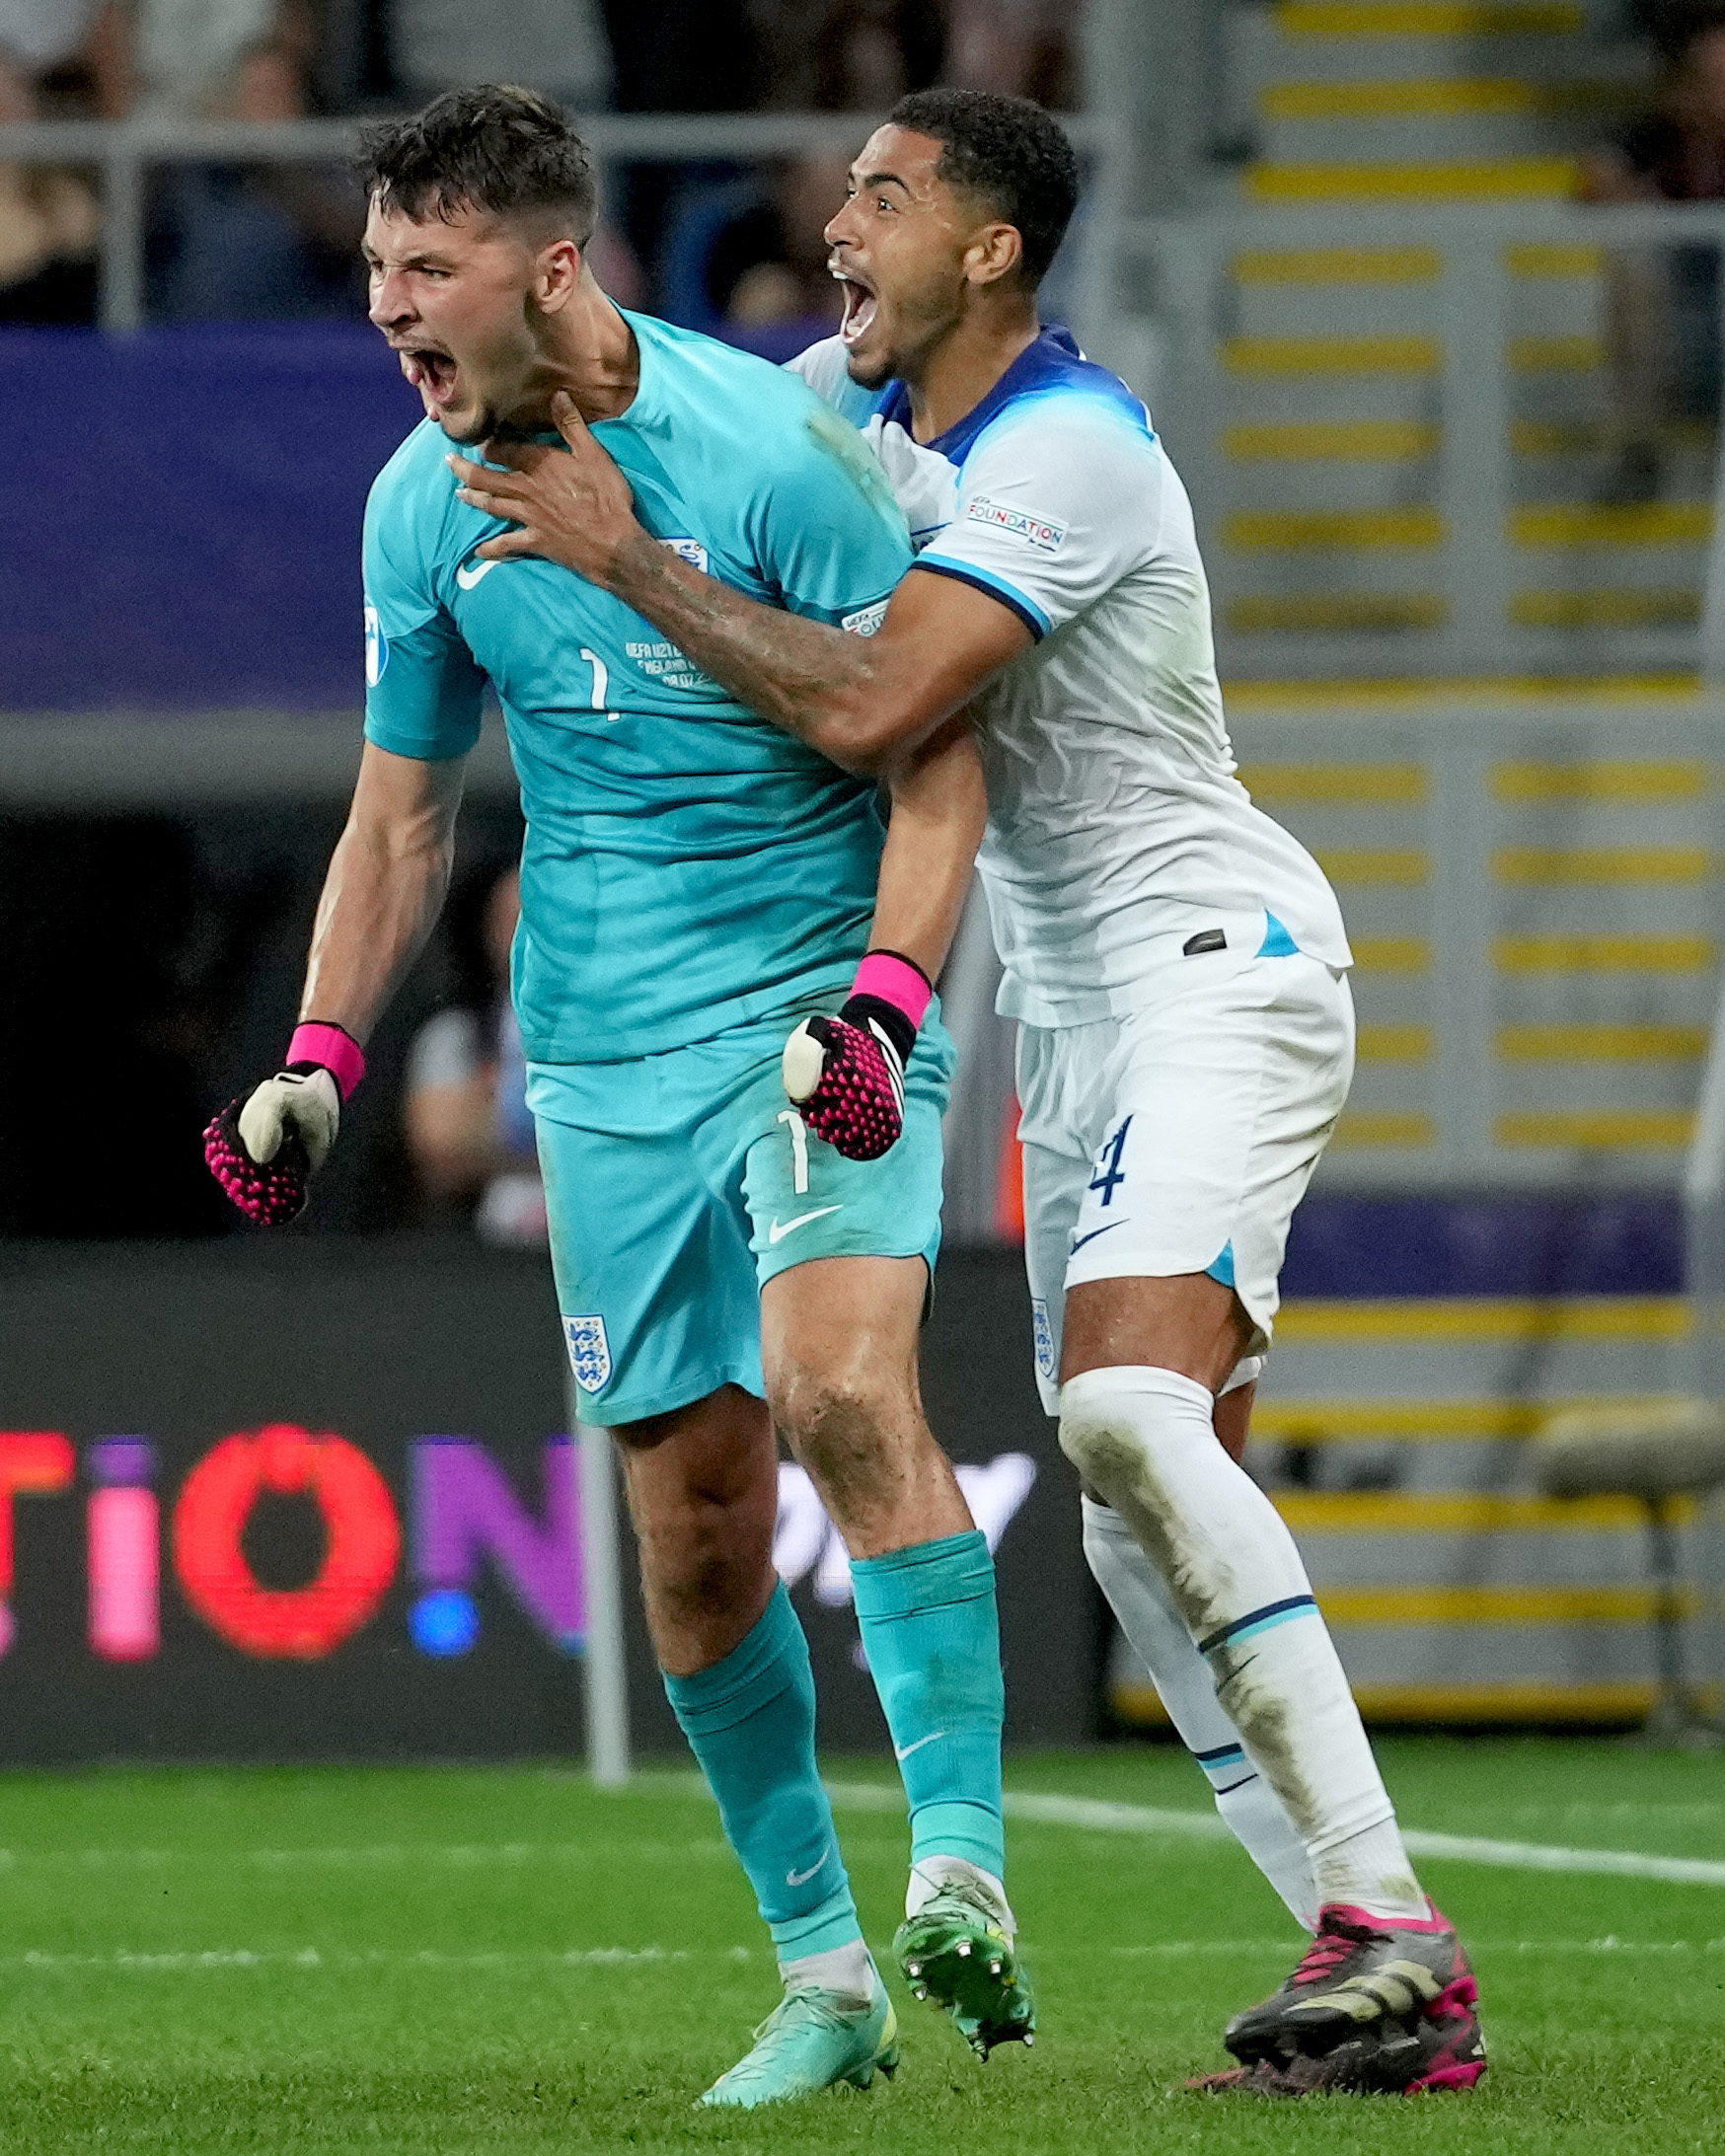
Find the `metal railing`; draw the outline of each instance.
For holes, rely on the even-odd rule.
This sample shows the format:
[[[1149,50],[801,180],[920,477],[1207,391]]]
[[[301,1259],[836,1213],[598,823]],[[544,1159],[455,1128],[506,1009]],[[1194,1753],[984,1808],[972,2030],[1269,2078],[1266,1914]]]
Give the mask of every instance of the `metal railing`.
[[[1518,496],[1512,379],[1515,249],[1638,249],[1725,243],[1725,204],[1584,205],[1535,201],[1439,206],[1391,203],[1265,210],[1225,208],[1151,220],[1124,215],[1130,145],[1123,122],[1091,113],[1065,121],[1087,160],[1088,192],[1059,276],[1064,311],[1088,348],[1150,396],[1197,509],[1219,602],[1220,645],[1228,670],[1262,675],[1597,671],[1613,663],[1693,668],[1725,680],[1725,518],[1714,513],[1695,629],[1666,622],[1611,637],[1563,636],[1511,619]],[[1226,419],[1235,391],[1224,358],[1241,299],[1236,269],[1242,258],[1376,249],[1422,253],[1435,410],[1429,529],[1434,538],[1434,626],[1419,630],[1241,633],[1230,627],[1230,594],[1238,577],[1228,545]],[[148,179],[156,169],[186,163],[270,164],[342,161],[357,149],[363,122],[348,118],[262,124],[150,119],[115,122],[43,122],[0,127],[0,160],[93,168],[101,181],[100,326],[122,335],[145,324]],[[598,115],[578,121],[605,184],[615,168],[636,161],[683,163],[856,151],[870,116],[819,113]],[[1305,492],[1320,504],[1324,482],[1314,477]]]
[[[99,325],[115,335],[135,331],[146,322],[145,250],[148,176],[153,168],[187,163],[264,164],[343,162],[357,151],[365,122],[356,118],[265,123],[138,118],[119,121],[37,122],[0,125],[0,161],[96,167],[103,183]],[[692,163],[713,160],[753,160],[799,154],[854,154],[876,121],[871,115],[788,112],[753,114],[590,114],[574,121],[596,164],[603,201],[611,169],[630,162]],[[1119,128],[1104,118],[1071,114],[1062,121],[1088,162],[1088,210],[1075,229],[1075,329],[1102,343],[1116,249],[1120,180]]]
[[[1152,389],[1159,421],[1193,495],[1221,603],[1224,658],[1238,671],[1259,674],[1481,673],[1548,664],[1563,642],[1513,623],[1505,606],[1514,585],[1512,516],[1518,500],[1512,422],[1512,249],[1639,250],[1712,244],[1725,248],[1725,204],[1590,205],[1535,201],[1437,206],[1391,203],[1209,213],[1118,224],[1115,290],[1150,285],[1144,308],[1158,320],[1160,360]],[[1228,563],[1222,507],[1229,493],[1223,435],[1231,386],[1223,358],[1238,306],[1238,266],[1242,258],[1376,250],[1421,253],[1436,384],[1434,532],[1439,534],[1440,626],[1423,632],[1241,636],[1227,630]],[[1698,666],[1712,678],[1725,677],[1725,520],[1715,514],[1696,631],[1683,628],[1639,630],[1621,644],[1637,663]]]

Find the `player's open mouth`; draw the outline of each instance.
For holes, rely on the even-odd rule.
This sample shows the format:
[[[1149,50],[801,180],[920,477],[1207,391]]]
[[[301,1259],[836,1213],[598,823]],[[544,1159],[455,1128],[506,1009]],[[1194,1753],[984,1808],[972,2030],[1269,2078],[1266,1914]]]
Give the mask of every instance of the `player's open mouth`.
[[[433,349],[421,347],[397,347],[406,379],[426,398],[437,404],[445,403],[454,389],[458,370],[455,362],[447,355]]]
[[[872,325],[877,311],[877,296],[851,273],[835,269],[833,273],[842,286],[844,297],[844,312],[839,335],[846,345],[858,342]]]

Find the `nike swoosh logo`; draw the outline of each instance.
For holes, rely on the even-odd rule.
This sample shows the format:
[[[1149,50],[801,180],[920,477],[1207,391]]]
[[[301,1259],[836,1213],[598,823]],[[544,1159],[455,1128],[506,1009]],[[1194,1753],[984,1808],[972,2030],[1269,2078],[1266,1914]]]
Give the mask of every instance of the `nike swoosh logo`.
[[[800,1873],[794,1870],[788,1871],[786,1878],[788,1887],[797,1888],[811,1880],[826,1864],[831,1854],[830,1844],[817,1862],[806,1870]]]
[[[947,1732],[941,1730],[931,1734],[903,1747],[895,1747],[895,1758],[901,1762],[923,1747],[947,1736]]]
[[[1073,1240],[1068,1255],[1074,1254],[1087,1243],[1115,1227],[1128,1224],[1125,1219],[1111,1222]]]
[[[476,587],[488,573],[500,564],[495,558],[482,558],[459,567],[456,572],[456,582],[462,590],[470,590]]]
[[[776,1218],[771,1222],[769,1228],[769,1243],[775,1246],[785,1237],[808,1223],[843,1209],[841,1205],[832,1205],[810,1211],[783,1224]]]

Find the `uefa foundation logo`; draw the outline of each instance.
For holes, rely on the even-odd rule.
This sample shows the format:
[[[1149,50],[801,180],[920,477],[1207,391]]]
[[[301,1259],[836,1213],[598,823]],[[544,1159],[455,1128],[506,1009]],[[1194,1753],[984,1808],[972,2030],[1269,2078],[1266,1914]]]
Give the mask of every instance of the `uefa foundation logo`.
[[[964,515],[967,521],[983,525],[1042,553],[1056,554],[1067,537],[1067,527],[1059,521],[1043,517],[1021,507],[998,502],[978,494],[967,507]]]

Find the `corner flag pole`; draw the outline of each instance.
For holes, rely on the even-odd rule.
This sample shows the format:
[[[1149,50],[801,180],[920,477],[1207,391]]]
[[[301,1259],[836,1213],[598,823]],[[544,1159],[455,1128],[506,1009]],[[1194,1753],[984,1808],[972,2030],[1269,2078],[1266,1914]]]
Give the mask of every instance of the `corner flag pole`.
[[[587,1758],[592,1781],[603,1788],[626,1784],[631,1768],[627,1674],[613,1442],[607,1429],[581,1422],[578,1393],[571,1376],[565,1380],[569,1428],[579,1450],[580,1545],[585,1615],[584,1676]]]

